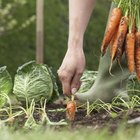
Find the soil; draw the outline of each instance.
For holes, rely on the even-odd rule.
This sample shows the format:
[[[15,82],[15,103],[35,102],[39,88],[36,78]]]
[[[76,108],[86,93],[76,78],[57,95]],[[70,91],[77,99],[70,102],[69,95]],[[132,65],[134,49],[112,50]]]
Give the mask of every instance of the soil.
[[[102,110],[99,112],[95,111],[91,112],[90,116],[86,116],[86,110],[82,109],[78,109],[78,111],[76,113],[75,120],[72,122],[70,122],[71,126],[72,127],[76,129],[84,127],[85,129],[85,127],[90,129],[90,128],[94,129],[98,129],[106,127],[113,132],[117,129],[123,121],[123,124],[127,124],[126,126],[131,126],[128,123],[128,120],[130,120],[134,119],[138,117],[140,117],[140,111],[136,110],[124,112],[118,112],[117,116],[114,118],[111,117],[110,114],[103,110]],[[46,111],[48,116],[51,121],[56,122],[57,122],[63,119],[67,119],[66,118],[65,112],[60,111],[62,112],[57,111],[55,112],[50,112],[49,110],[64,108],[66,107],[65,105],[55,104],[49,104],[51,105],[47,105],[47,107]],[[139,122],[135,124],[140,124],[140,122]]]
[[[128,120],[132,120],[136,118],[140,117],[140,112],[139,108],[132,110],[127,110],[127,112],[118,112],[117,116],[113,117],[106,111],[105,110],[101,110],[98,112],[95,110],[93,110],[89,116],[85,115],[87,114],[85,109],[81,108],[78,108],[78,109],[75,116],[75,120],[71,122],[67,120],[67,121],[69,125],[67,126],[59,126],[54,127],[55,129],[60,130],[61,130],[62,127],[65,129],[66,127],[68,128],[72,128],[72,130],[83,128],[93,129],[95,130],[104,128],[108,128],[110,131],[111,132],[115,132],[113,131],[117,130],[118,126],[120,126],[120,124],[127,124],[125,125],[126,127],[133,126],[138,126],[140,123],[140,121],[134,124],[128,124]],[[49,103],[51,104],[47,104],[46,109],[47,115],[51,122],[58,122],[63,119],[66,120],[66,116],[65,111],[66,106],[65,104],[57,103]],[[24,116],[17,117],[17,118],[13,120],[15,121],[18,127],[22,128],[26,120],[25,114]],[[34,117],[36,121],[39,121],[39,115],[36,113],[34,113]],[[54,111],[52,113],[52,110],[56,110]],[[1,116],[0,119],[2,119]],[[4,117],[3,118],[4,120]]]

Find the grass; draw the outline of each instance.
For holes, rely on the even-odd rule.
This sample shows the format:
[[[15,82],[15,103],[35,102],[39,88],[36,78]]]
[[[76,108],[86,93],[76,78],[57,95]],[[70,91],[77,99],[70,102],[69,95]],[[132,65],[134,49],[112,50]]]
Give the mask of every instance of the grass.
[[[12,132],[12,131],[5,127],[2,129],[0,129],[0,139],[3,140],[14,140],[18,138],[18,140],[39,140],[37,139],[44,140],[57,140],[55,139],[62,140],[85,140],[83,139],[91,140],[95,139],[96,140],[132,140],[139,140],[140,134],[140,128],[132,128],[125,130],[124,127],[120,127],[117,131],[117,132],[113,134],[108,132],[107,130],[102,130],[98,131],[91,129],[85,128],[87,129],[75,130],[77,129],[71,130],[63,130],[63,129],[59,131],[55,131],[54,129],[48,128],[46,130],[42,131],[33,131],[26,133],[19,130],[17,131]]]

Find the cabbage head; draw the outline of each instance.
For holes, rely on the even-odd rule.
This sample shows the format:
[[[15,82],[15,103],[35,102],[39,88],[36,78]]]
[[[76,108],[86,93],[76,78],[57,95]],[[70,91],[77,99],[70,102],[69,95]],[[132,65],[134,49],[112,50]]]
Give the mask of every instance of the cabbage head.
[[[89,90],[94,83],[97,77],[98,72],[96,71],[85,70],[80,80],[81,81],[81,85],[79,91],[78,89],[78,93],[83,93]]]
[[[4,67],[0,67],[0,108],[6,103],[6,99],[5,95],[7,95],[11,92],[12,88],[12,79],[6,68],[6,66],[2,66]]]
[[[48,102],[51,98],[53,93],[53,81],[51,75],[47,66],[42,64],[36,64],[35,61],[31,61],[18,68],[17,73],[15,76],[14,83],[13,93],[14,93],[19,101],[23,102],[28,101],[30,104],[33,99],[34,99],[35,102],[39,102],[41,100],[47,99]]]

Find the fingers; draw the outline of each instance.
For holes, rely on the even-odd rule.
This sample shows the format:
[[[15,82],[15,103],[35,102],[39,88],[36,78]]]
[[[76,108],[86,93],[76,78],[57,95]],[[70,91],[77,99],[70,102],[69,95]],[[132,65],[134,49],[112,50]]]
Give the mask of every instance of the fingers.
[[[70,84],[71,86],[72,76],[73,74],[69,72],[67,72],[64,70],[58,70],[58,75],[60,80],[62,84],[63,93],[67,96],[70,96],[71,92],[71,87]]]
[[[60,80],[62,84],[63,92],[66,96],[70,97],[72,95],[70,94],[75,94],[79,88],[81,83],[80,81],[81,75],[82,77],[83,72],[75,72],[77,73],[71,72],[67,72],[64,70],[58,70],[58,75]]]

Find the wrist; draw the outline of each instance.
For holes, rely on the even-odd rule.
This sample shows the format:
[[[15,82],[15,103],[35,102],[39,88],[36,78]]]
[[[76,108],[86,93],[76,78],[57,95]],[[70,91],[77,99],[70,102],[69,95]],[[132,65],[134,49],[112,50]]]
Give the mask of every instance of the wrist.
[[[75,34],[72,35],[72,34],[69,35],[68,42],[68,48],[79,48],[77,49],[82,48],[83,48],[83,35],[79,34],[81,35],[75,33]]]

